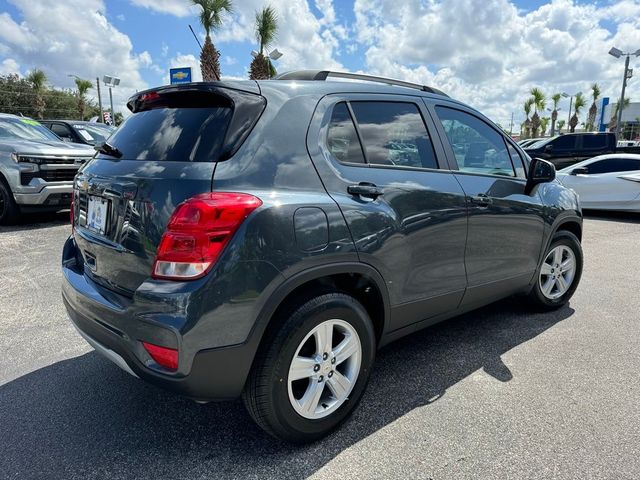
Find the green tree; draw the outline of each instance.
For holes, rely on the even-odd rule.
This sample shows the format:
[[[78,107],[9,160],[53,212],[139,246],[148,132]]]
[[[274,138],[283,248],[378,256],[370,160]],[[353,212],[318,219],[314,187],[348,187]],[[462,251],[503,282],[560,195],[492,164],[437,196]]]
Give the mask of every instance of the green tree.
[[[560,134],[565,125],[566,121],[564,120],[558,120],[557,124],[558,128],[557,133]]]
[[[525,114],[526,117],[524,123],[524,138],[530,138],[531,121],[529,118],[533,104],[533,99],[529,97],[524,103],[523,107]]]
[[[578,92],[575,97],[574,104],[574,113],[569,122],[570,132],[574,133],[579,121],[579,116],[581,109],[585,106],[586,102],[584,97],[582,93]]]
[[[595,123],[597,111],[597,107],[596,102],[600,95],[601,91],[599,85],[595,83],[591,85],[592,96],[592,100],[593,100],[588,112],[588,116],[586,124],[586,131],[592,131],[595,127]]]
[[[608,126],[610,131],[613,132],[616,130],[617,122],[617,114],[618,116],[619,103],[621,102],[617,102],[612,110],[612,115]],[[624,99],[622,106],[622,110],[623,110],[628,107],[631,101],[632,100],[628,97]]]
[[[265,54],[266,49],[270,46],[275,39],[277,31],[277,16],[275,10],[270,6],[265,6],[262,11],[257,11],[255,15],[255,34],[259,47],[258,53],[251,63],[250,68],[250,79],[258,80],[259,79],[267,79],[274,76],[275,70],[270,59]]]
[[[211,32],[217,31],[221,27],[224,12],[231,13],[233,9],[231,0],[191,0],[192,4],[201,8],[199,19],[206,33],[205,42],[200,58],[200,64],[203,80],[206,82],[220,80],[221,73],[220,68],[220,53],[213,44],[211,38]]]
[[[534,113],[531,119],[531,123],[532,137],[537,137],[540,124],[540,117],[538,112],[544,110],[546,103],[546,99],[544,94],[538,87],[533,87],[530,92],[533,103]]]
[[[46,89],[46,84],[47,78],[45,73],[39,69],[34,69],[27,75],[26,79],[32,86],[34,94],[33,99],[33,105],[35,113],[38,119],[43,119],[44,113],[46,106],[46,101],[44,95],[43,95]]]
[[[91,81],[78,78],[76,78],[75,81],[77,89],[78,108],[78,112],[81,120],[84,120],[84,116],[86,104],[86,92],[93,87],[93,83]]]
[[[549,135],[554,136],[556,132],[556,125],[558,114],[558,105],[562,97],[561,93],[554,93],[551,98],[553,105],[553,110],[551,114],[551,131]]]
[[[546,130],[549,124],[550,120],[550,118],[548,117],[544,117],[540,119],[540,136],[545,136]]]

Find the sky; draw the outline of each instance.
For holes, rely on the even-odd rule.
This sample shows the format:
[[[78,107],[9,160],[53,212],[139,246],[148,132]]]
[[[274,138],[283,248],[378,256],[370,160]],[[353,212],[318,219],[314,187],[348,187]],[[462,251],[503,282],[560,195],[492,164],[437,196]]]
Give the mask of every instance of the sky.
[[[541,87],[548,97],[557,92],[590,94],[590,85],[597,81],[604,95],[614,99],[620,95],[624,61],[606,54],[613,45],[626,52],[640,50],[640,0],[606,0],[594,2],[517,0],[298,0],[235,0],[233,13],[224,17],[223,27],[212,35],[214,43],[221,52],[222,78],[247,78],[251,50],[257,48],[254,32],[254,12],[270,3],[278,14],[279,32],[273,46],[284,54],[275,64],[278,71],[312,68],[371,73],[434,86],[481,111],[508,129],[513,112],[515,125],[525,119],[522,106],[533,86]],[[187,26],[191,23],[201,40],[204,34],[197,17],[198,9],[187,0],[0,0],[0,74],[17,73],[24,75],[34,68],[44,69],[52,87],[73,88],[72,74],[91,79],[107,74],[122,78],[114,92],[116,111],[123,109],[127,98],[136,91],[169,83],[169,67],[193,66],[195,80],[200,80],[199,48]],[[640,102],[640,57],[632,57],[631,66],[637,73],[627,86],[628,96]],[[562,100],[560,118],[569,111],[568,100]]]

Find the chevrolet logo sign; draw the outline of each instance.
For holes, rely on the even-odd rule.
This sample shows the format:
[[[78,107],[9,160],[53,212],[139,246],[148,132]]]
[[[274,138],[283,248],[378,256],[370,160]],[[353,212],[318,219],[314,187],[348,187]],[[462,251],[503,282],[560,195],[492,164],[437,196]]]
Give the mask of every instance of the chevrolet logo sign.
[[[177,72],[172,75],[172,76],[174,79],[181,80],[187,77],[189,75],[185,72]]]

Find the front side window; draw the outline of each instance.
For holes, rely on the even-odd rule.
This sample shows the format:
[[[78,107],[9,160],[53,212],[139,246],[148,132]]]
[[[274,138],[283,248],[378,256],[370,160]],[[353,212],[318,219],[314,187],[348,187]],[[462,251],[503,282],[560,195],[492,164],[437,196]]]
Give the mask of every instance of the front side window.
[[[600,160],[592,163],[587,166],[588,172],[590,174],[599,174],[617,172],[640,171],[640,160],[620,158],[610,158],[612,159]]]
[[[510,156],[504,140],[500,134],[486,123],[473,115],[451,108],[437,106],[436,111],[453,151],[460,171],[473,173],[508,176],[514,177],[515,175]]]
[[[360,142],[357,135],[356,129],[345,102],[341,102],[334,107],[328,128],[327,137],[327,146],[331,154],[337,159],[342,162],[351,163],[365,163],[364,157]]]
[[[370,164],[381,165],[390,165],[419,168],[438,168],[432,143],[417,105],[405,102],[358,101],[350,103],[362,138],[367,160]]]
[[[550,141],[547,145],[552,145],[554,151],[559,151],[572,150],[575,148],[577,136],[573,135],[562,135],[555,138]]]

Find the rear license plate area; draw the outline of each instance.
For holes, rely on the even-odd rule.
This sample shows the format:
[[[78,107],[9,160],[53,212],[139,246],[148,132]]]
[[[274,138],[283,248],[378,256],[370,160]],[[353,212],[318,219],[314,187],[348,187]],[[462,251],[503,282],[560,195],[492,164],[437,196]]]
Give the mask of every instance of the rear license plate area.
[[[88,199],[86,225],[88,229],[99,234],[104,235],[107,229],[107,225],[109,206],[109,201],[101,197],[93,196],[89,195]]]

